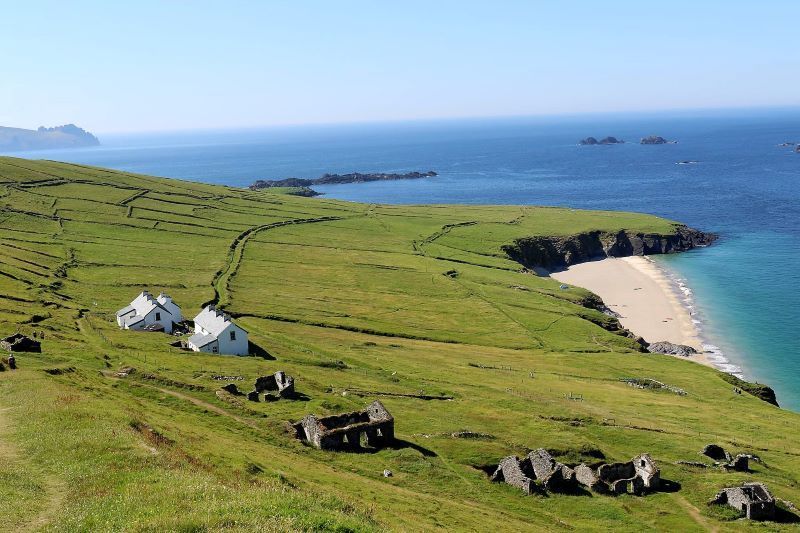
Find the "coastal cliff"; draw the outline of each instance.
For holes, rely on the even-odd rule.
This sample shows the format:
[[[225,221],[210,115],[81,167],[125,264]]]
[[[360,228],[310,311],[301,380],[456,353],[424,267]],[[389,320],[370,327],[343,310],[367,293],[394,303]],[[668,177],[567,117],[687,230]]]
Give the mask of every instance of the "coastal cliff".
[[[624,230],[614,233],[599,231],[587,232],[565,237],[552,237],[542,236],[518,238],[511,244],[502,246],[503,251],[511,258],[529,268],[542,268],[550,270],[564,268],[574,264],[610,257],[619,257],[673,253],[709,245],[717,239],[718,235],[693,229],[683,225],[675,225],[673,234],[665,234],[633,232]]]

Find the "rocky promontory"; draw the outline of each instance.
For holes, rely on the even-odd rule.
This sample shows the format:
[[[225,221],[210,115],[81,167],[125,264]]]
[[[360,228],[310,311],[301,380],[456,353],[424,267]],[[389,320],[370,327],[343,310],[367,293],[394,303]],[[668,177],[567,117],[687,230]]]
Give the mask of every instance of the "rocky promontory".
[[[588,137],[579,141],[579,145],[605,145],[622,144],[626,141],[609,136],[598,141],[595,137]]]
[[[662,254],[679,252],[712,244],[719,236],[715,234],[699,231],[677,223],[672,233],[666,234],[634,232],[623,230],[613,233],[598,231],[592,231],[566,237],[535,236],[516,239],[513,243],[502,247],[503,251],[511,258],[529,268],[543,268],[549,270],[561,269],[574,264],[605,258]]]
[[[677,141],[668,140],[660,136],[651,135],[643,138],[640,140],[640,144],[647,145],[670,144],[677,144]]]
[[[276,187],[308,187],[314,185],[345,184],[350,183],[361,183],[379,181],[418,179],[438,176],[436,172],[432,171],[422,172],[414,171],[406,173],[363,173],[333,174],[327,173],[320,177],[314,179],[300,178],[290,178],[279,180],[258,180],[248,187],[252,190],[257,190]]]
[[[31,130],[19,128],[0,127],[0,151],[14,151],[71,148],[93,146],[97,146],[101,143],[93,134],[73,124],[68,124],[49,128],[43,126],[35,130]]]

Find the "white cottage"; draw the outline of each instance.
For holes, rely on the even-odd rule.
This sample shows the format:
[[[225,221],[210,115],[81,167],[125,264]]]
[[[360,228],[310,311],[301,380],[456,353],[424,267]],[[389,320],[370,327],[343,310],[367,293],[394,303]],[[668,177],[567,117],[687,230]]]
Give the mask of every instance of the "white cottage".
[[[189,338],[188,345],[192,350],[200,352],[215,353],[233,355],[249,355],[248,332],[232,322],[229,316],[216,309],[212,304],[202,310],[194,319],[196,333]]]
[[[158,331],[162,330],[167,333],[172,333],[174,324],[182,321],[182,314],[180,309],[167,294],[161,293],[156,299],[147,291],[143,291],[132,301],[130,305],[118,311],[116,315],[118,325],[124,329]]]

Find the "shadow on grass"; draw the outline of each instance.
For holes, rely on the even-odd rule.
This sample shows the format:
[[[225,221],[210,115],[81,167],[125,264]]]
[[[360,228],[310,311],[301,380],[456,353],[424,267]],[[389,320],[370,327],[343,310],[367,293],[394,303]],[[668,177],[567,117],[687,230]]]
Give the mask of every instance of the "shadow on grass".
[[[774,522],[786,524],[793,524],[800,523],[800,516],[789,510],[785,508],[779,504],[776,507],[774,519]]]
[[[251,356],[258,357],[262,358],[266,360],[276,360],[276,358],[263,348],[256,344],[251,341],[248,341],[248,352]]]
[[[425,457],[437,457],[437,454],[433,451],[411,442],[400,439],[396,439],[385,446],[379,447],[364,446],[352,447],[348,447],[346,446],[338,449],[337,451],[356,454],[372,454],[377,453],[384,449],[398,450],[405,449],[412,449],[417,451]]]
[[[681,490],[682,486],[679,482],[674,481],[667,479],[662,478],[660,481],[660,485],[657,492],[673,493]]]

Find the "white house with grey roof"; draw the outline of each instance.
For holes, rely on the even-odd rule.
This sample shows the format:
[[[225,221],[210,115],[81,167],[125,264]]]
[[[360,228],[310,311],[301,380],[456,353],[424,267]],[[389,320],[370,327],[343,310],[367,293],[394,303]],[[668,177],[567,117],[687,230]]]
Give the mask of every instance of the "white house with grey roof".
[[[143,291],[132,301],[130,305],[118,311],[116,315],[118,325],[124,329],[154,331],[163,331],[167,333],[172,333],[174,324],[183,320],[180,308],[168,295],[162,292],[158,297],[154,297],[147,291]]]
[[[215,353],[231,355],[249,355],[248,335],[247,331],[233,323],[228,315],[217,309],[212,305],[208,305],[194,318],[195,332],[188,340],[188,347],[197,352]]]

